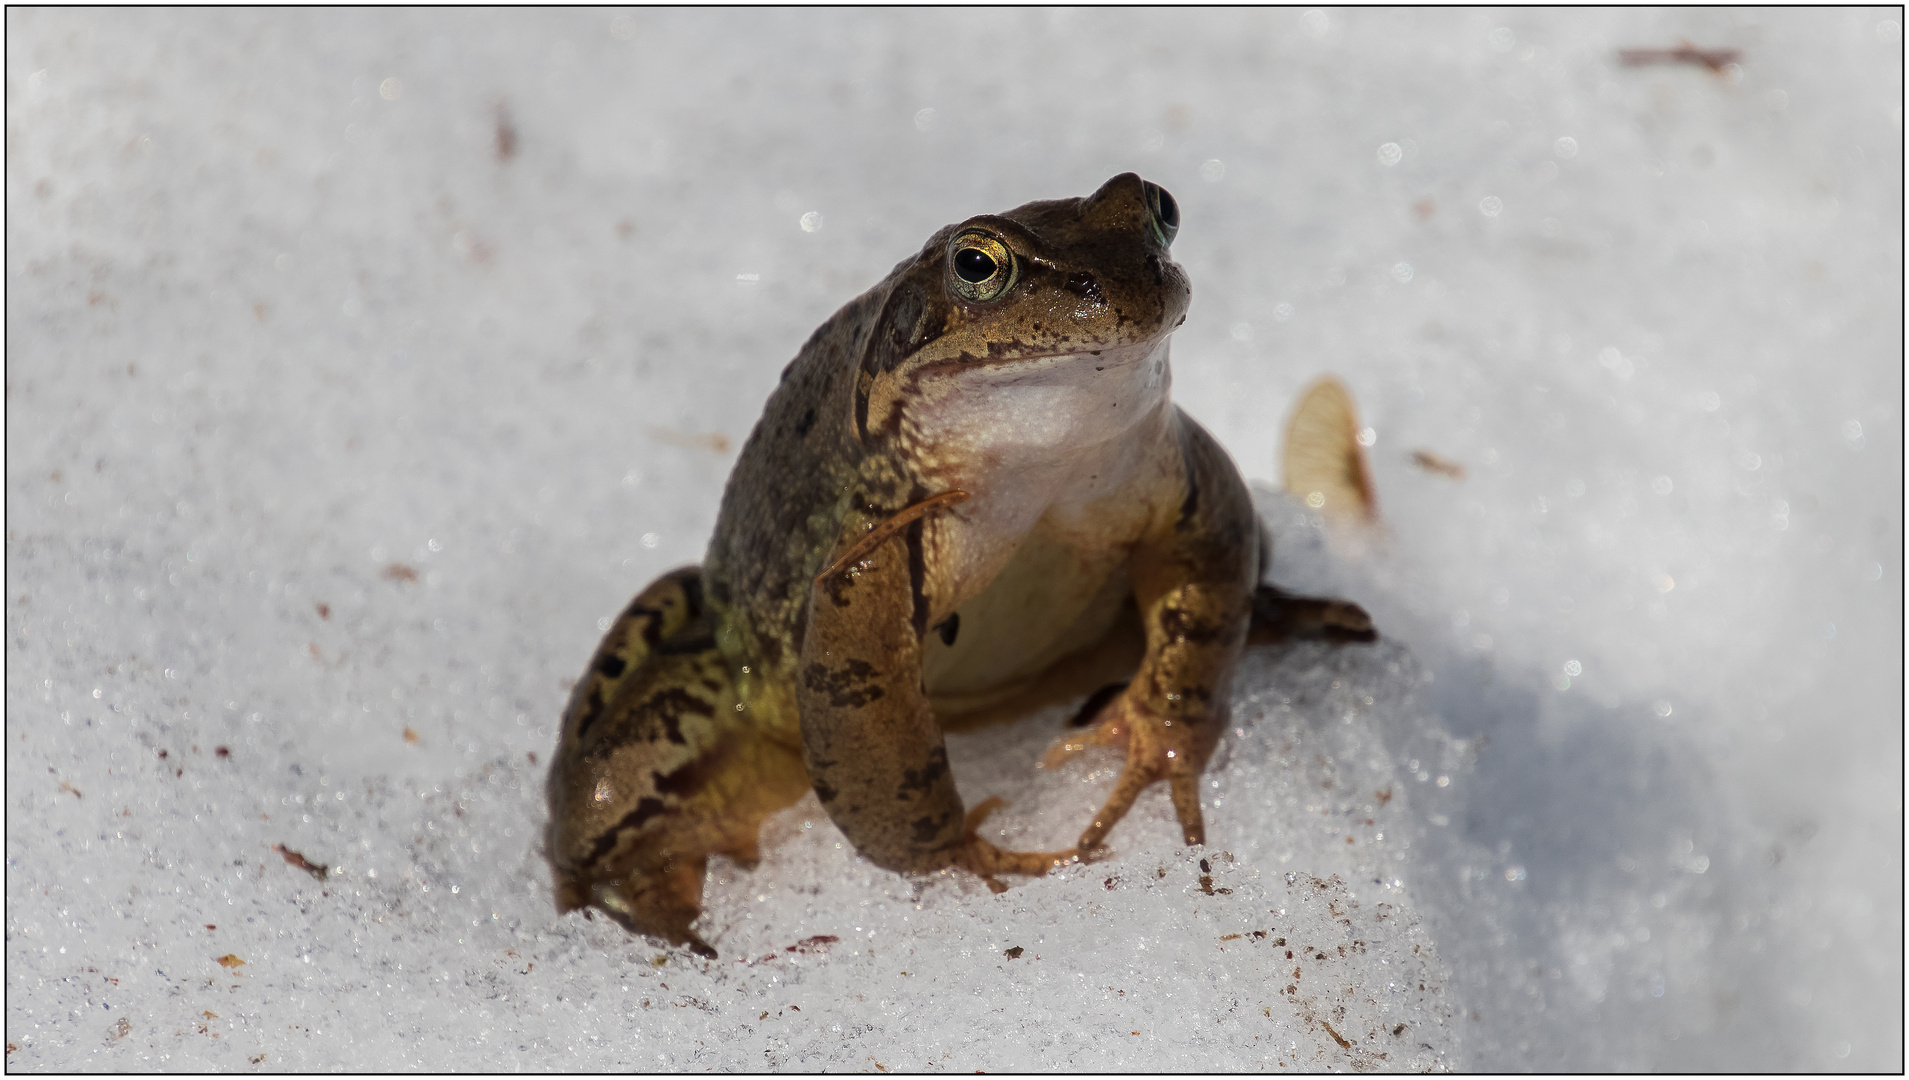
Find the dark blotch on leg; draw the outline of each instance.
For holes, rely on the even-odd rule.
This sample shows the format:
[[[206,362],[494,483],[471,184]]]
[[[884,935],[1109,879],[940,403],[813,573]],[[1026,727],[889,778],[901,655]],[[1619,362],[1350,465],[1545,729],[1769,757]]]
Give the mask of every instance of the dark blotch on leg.
[[[938,817],[924,816],[912,822],[916,843],[927,844],[935,840],[952,816],[952,812],[943,814]]]
[[[919,770],[904,770],[904,779],[897,792],[897,798],[905,800],[910,797],[910,792],[918,791],[924,793],[930,790],[938,780],[948,772],[948,760],[945,747],[937,746],[931,751],[925,766]]]
[[[594,864],[614,849],[625,831],[639,828],[647,820],[665,812],[666,806],[661,800],[654,797],[643,797],[635,808],[614,826],[599,836],[589,856],[585,861],[585,865]]]

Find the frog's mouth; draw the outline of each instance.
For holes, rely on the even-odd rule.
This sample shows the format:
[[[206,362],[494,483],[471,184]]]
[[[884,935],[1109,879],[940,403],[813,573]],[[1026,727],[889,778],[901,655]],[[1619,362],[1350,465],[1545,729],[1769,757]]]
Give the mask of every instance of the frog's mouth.
[[[1078,373],[1082,378],[1126,366],[1159,352],[1164,354],[1168,338],[1163,337],[1157,340],[1093,350],[1062,350],[1057,352],[978,357],[968,354],[928,363],[917,369],[917,377],[924,380],[958,376],[978,371],[1041,370],[1065,366],[1072,370],[1077,361],[1084,368]]]

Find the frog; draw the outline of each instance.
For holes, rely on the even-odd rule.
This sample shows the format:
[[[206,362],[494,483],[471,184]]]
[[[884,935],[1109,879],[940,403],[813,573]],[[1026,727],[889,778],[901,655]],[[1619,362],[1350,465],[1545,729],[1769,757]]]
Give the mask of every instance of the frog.
[[[711,856],[755,866],[763,821],[811,792],[846,842],[868,863],[899,874],[968,873],[1000,892],[1003,876],[1033,877],[1108,853],[1107,836],[1151,786],[1163,782],[1185,844],[1206,842],[1199,784],[1227,722],[1231,673],[1254,625],[1288,636],[1322,628],[1358,638],[1371,624],[1355,605],[1301,598],[1260,584],[1271,547],[1240,472],[1214,436],[1171,402],[1170,343],[1191,305],[1190,277],[1170,256],[1181,210],[1166,189],[1128,171],[1086,196],[1038,201],[946,226],[816,329],[783,370],[729,477],[703,563],[671,572],[641,591],[613,622],[568,701],[547,781],[547,854],[558,912],[600,912],[625,928],[713,958],[716,950],[694,930]],[[1001,848],[980,833],[998,799],[966,806],[951,771],[944,733],[951,716],[1030,693],[1048,670],[1110,639],[1123,623],[1145,635],[1132,675],[1097,692],[1042,764],[1055,766],[1095,745],[1123,753],[1118,777],[1072,847],[1041,852]]]

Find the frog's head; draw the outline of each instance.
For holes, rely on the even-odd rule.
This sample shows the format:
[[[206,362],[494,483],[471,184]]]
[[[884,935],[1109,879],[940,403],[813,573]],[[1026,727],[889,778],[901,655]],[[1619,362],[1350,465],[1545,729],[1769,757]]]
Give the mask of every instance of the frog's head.
[[[1004,213],[978,216],[935,233],[918,256],[898,266],[878,292],[887,291],[860,355],[854,430],[866,440],[900,435],[920,453],[955,452],[1008,438],[1029,449],[1098,443],[1114,436],[1167,399],[1167,338],[1184,319],[1191,296],[1187,276],[1168,254],[1180,220],[1177,205],[1165,189],[1125,172],[1087,197],[1033,202]]]

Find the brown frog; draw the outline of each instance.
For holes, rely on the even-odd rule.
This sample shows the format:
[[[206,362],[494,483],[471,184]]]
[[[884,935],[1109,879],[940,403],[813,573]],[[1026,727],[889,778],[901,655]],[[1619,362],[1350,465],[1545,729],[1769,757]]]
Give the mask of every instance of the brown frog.
[[[730,478],[704,565],[675,571],[644,590],[613,625],[570,701],[550,775],[548,848],[560,911],[597,907],[628,928],[715,955],[693,931],[710,853],[753,863],[761,820],[813,789],[841,833],[870,862],[900,872],[967,869],[998,888],[998,874],[1040,875],[1057,864],[1093,855],[1145,787],[1165,779],[1186,843],[1204,843],[1198,780],[1224,726],[1228,679],[1254,617],[1278,631],[1320,627],[1369,638],[1370,625],[1353,606],[1298,600],[1256,584],[1268,550],[1245,485],[1223,448],[1170,401],[1169,339],[1189,308],[1189,279],[1169,255],[1180,213],[1165,189],[1125,173],[1087,197],[1035,202],[947,227],[815,331],[783,373]],[[1073,849],[1047,852],[1002,851],[975,831],[994,801],[966,809],[949,770],[940,718],[1026,693],[1056,663],[1104,642],[1125,614],[1144,630],[1144,655],[1129,682],[1093,699],[1095,729],[1056,748],[1059,757],[1097,743],[1125,747],[1124,771]]]

